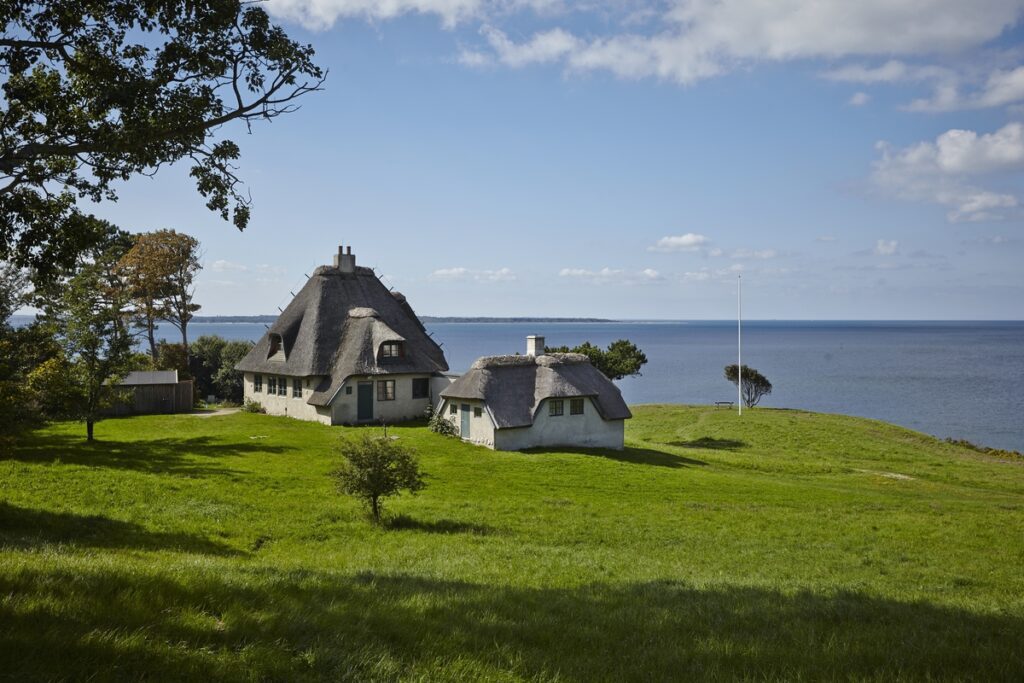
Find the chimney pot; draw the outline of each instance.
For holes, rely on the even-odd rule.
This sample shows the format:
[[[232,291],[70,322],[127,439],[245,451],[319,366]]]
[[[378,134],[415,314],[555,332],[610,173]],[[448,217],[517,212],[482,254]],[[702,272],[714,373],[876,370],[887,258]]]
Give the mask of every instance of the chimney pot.
[[[334,267],[343,273],[355,273],[355,257],[351,251],[351,246],[346,247],[339,244],[338,254],[334,256]]]

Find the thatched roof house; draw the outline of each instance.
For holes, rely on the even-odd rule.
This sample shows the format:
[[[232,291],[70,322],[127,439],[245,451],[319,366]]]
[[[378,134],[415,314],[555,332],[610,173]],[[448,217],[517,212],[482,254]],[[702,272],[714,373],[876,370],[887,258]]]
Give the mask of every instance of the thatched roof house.
[[[501,450],[518,450],[531,447],[550,446],[597,447],[622,449],[624,436],[624,420],[632,416],[618,388],[583,355],[568,353],[544,354],[544,337],[528,337],[527,355],[488,356],[478,359],[469,371],[441,392],[441,412],[460,429],[461,438]]]
[[[441,346],[432,340],[404,296],[385,287],[370,268],[357,266],[351,250],[339,250],[332,266],[319,266],[296,296],[236,369],[244,372],[244,398],[262,403],[267,412],[335,424],[385,420],[389,422],[421,416],[431,401],[437,382],[448,368]]]

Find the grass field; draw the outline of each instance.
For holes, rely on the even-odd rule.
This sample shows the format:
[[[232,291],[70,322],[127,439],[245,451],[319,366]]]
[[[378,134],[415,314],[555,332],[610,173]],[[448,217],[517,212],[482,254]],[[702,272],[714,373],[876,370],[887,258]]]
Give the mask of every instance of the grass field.
[[[1024,680],[1024,460],[995,458],[879,422],[782,410],[734,412],[671,406],[641,406],[628,426],[626,452],[499,453],[436,436],[416,425],[390,431],[417,450],[428,478],[426,491],[390,503],[390,529],[373,528],[356,502],[336,494],[327,473],[336,465],[338,440],[353,431],[258,415],[140,417],[99,423],[96,444],[86,446],[82,424],[58,425],[40,432],[0,462],[0,675],[15,679],[448,680],[945,679]]]

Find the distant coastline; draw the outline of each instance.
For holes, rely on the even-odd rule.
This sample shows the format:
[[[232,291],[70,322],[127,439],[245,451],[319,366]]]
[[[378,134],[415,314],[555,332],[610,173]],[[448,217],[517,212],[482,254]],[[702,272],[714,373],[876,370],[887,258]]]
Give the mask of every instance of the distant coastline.
[[[594,318],[560,317],[473,317],[451,316],[419,316],[424,323],[607,323],[620,322],[614,319]],[[253,316],[195,316],[191,322],[196,323],[273,323],[278,317],[273,315],[255,315]]]

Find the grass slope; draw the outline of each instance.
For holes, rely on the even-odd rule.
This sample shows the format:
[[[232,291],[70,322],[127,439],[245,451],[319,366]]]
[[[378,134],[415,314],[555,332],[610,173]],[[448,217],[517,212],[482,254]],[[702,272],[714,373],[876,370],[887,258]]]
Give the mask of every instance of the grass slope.
[[[438,437],[415,425],[391,432],[418,450],[429,481],[424,493],[392,502],[393,529],[373,529],[356,503],[335,494],[327,474],[335,465],[338,438],[353,431],[258,415],[142,417],[102,422],[96,445],[85,445],[80,424],[58,425],[40,432],[0,462],[0,674],[16,679],[535,680],[569,681],[735,678],[834,679],[1024,679],[1024,467],[880,422],[792,411],[756,410],[744,414],[678,406],[641,406],[628,427],[626,452],[499,453]]]

